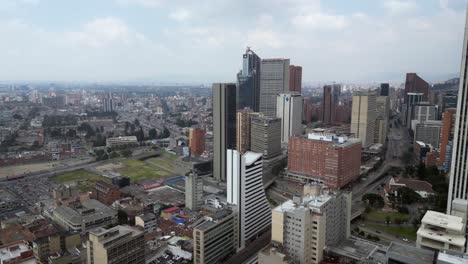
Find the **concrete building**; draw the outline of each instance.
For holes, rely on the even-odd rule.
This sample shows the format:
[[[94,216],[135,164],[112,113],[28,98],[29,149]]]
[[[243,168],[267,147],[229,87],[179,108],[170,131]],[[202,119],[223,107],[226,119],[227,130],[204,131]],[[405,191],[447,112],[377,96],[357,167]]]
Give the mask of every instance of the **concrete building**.
[[[448,250],[460,252],[464,252],[466,239],[465,237],[466,221],[464,218],[445,214],[428,210],[421,221],[421,225],[417,232],[417,239],[416,244],[418,248],[423,248],[435,250]]]
[[[433,264],[434,262],[435,252],[431,250],[423,249],[412,246],[400,244],[401,243],[392,242],[391,243],[387,250],[386,255],[386,259],[388,264]]]
[[[121,194],[121,192],[118,186],[101,181],[97,181],[99,182],[96,182],[92,193],[91,198],[99,201],[100,202],[109,206],[115,201],[120,198]]]
[[[273,245],[269,245],[258,253],[258,264],[286,264],[293,263],[293,261],[286,253],[285,254],[281,248],[272,246]]]
[[[152,213],[148,213],[136,216],[135,217],[135,226],[137,226],[141,227],[144,231],[144,233],[149,233],[153,232],[157,230],[157,220],[156,215],[155,215]]]
[[[374,138],[376,114],[376,91],[353,91],[352,107],[351,126],[351,131],[355,136],[355,137],[360,139],[362,143],[362,147],[365,148],[373,144],[374,144]]]
[[[337,107],[339,103],[339,99],[341,95],[341,85],[339,84],[335,84],[331,85],[325,85],[323,88],[323,97],[322,104],[321,119],[324,124],[334,124],[336,121],[336,113]]]
[[[260,106],[259,111],[266,115],[266,116],[273,117],[276,115],[276,98],[277,94],[283,93],[289,90],[289,73],[290,59],[263,59],[261,63],[260,86]]]
[[[47,263],[47,259],[51,256],[55,256],[60,255],[64,252],[73,250],[76,248],[81,248],[82,244],[80,234],[76,233],[57,232],[52,228],[44,228],[35,234],[35,239],[32,243],[33,252],[36,259],[42,262]]]
[[[232,83],[215,83],[213,86],[213,166],[213,174],[214,178],[224,181],[226,180],[226,149],[234,149],[236,146],[236,85]]]
[[[262,114],[257,113],[251,115],[251,122],[250,131],[251,139],[250,149],[252,152],[261,153],[263,154],[263,158],[267,160],[278,156],[282,154],[281,145],[281,119],[268,117]]]
[[[186,175],[185,184],[185,206],[190,209],[192,210],[196,210],[203,206],[204,201],[203,198],[203,177],[199,176],[197,173],[192,171],[192,173],[191,171],[187,177]]]
[[[34,257],[32,248],[29,245],[27,241],[19,241],[4,245],[0,245],[0,263],[5,264],[35,264],[37,263]]]
[[[428,100],[429,92],[429,84],[415,73],[407,73],[406,75],[405,90],[405,103],[408,103],[408,97],[407,97],[409,93],[421,93],[423,94],[423,98],[422,98],[424,101]]]
[[[402,110],[403,124],[409,128],[411,128],[411,122],[413,115],[413,107],[421,102],[423,99],[424,94],[422,93],[409,93],[407,94],[406,95],[406,103],[402,106]]]
[[[467,169],[466,167],[468,163],[468,138],[468,116],[465,111],[468,107],[468,84],[467,79],[468,69],[466,69],[467,65],[468,47],[468,19],[466,19],[462,56],[460,71],[461,74],[459,83],[457,109],[456,116],[454,136],[452,151],[452,156],[450,174],[450,179],[448,197],[447,213],[451,214],[451,204],[454,199],[468,200],[468,180]]]
[[[119,137],[111,138],[107,138],[106,141],[106,146],[109,147],[113,147],[130,145],[134,145],[138,143],[136,136],[121,136]]]
[[[237,246],[237,238],[236,234],[237,230],[236,222],[237,222],[235,213],[228,209],[224,209],[219,211],[210,217],[205,217],[194,225],[193,232],[193,258],[194,264],[211,264],[222,263],[223,260],[230,255],[236,252]]]
[[[303,132],[302,119],[303,99],[301,95],[297,93],[282,93],[277,96],[277,113],[276,117],[281,119],[281,141],[283,144],[287,144],[290,136],[300,136]]]
[[[290,138],[288,156],[287,176],[292,179],[304,182],[316,182],[324,184],[332,188],[339,188],[358,178],[360,174],[361,156],[361,143],[358,139],[352,138],[341,137],[331,134],[310,133],[307,137],[294,137]]]
[[[106,112],[113,112],[114,108],[113,97],[111,92],[110,92],[106,94],[105,93],[103,100],[103,111]]]
[[[236,94],[237,100],[237,110],[247,107],[257,112],[259,111],[260,97],[260,73],[261,61],[260,57],[256,54],[248,47],[243,55],[242,69],[237,75],[237,90]]]
[[[90,231],[89,234],[87,244],[87,263],[92,264],[124,263],[141,264],[145,264],[145,244],[144,233],[136,228],[128,226],[122,226],[120,225],[109,229],[99,228]]]
[[[198,156],[202,155],[205,150],[205,131],[200,128],[190,128],[189,133],[189,146],[190,152],[192,156]]]
[[[450,168],[451,154],[451,148],[454,136],[455,120],[456,108],[448,108],[442,115],[442,128],[440,136],[439,155],[438,165],[443,171],[448,172]]]
[[[440,141],[440,133],[442,129],[442,121],[425,121],[427,122],[418,123],[415,128],[414,137],[414,141],[420,141],[430,145],[435,148],[438,149]]]
[[[64,206],[59,206],[52,212],[52,219],[59,225],[68,231],[75,232],[80,232],[84,233],[94,228],[105,226],[117,223],[117,212],[109,207],[94,199],[86,200],[72,207]]]
[[[242,249],[259,235],[267,230],[271,224],[271,213],[263,185],[262,170],[263,172],[263,161],[262,154],[249,151],[242,155],[235,150],[228,150],[228,160],[227,197],[227,202],[235,207],[238,214],[238,224],[239,228],[238,235],[238,243],[237,248]]]
[[[375,143],[385,144],[387,136],[388,127],[388,123],[390,112],[390,101],[388,96],[378,96],[376,99],[376,117],[374,133],[374,139]]]
[[[250,115],[253,111],[249,108],[245,108],[237,111],[237,131],[236,135],[237,137],[236,144],[236,148],[240,153],[244,153],[250,149]]]
[[[411,130],[415,131],[416,125],[419,123],[429,121],[437,120],[438,118],[438,107],[437,105],[433,105],[426,103],[422,102],[413,106],[413,109],[411,119]]]
[[[296,92],[300,94],[301,94],[302,78],[302,67],[300,66],[289,65],[289,76],[290,74],[289,81],[289,91],[292,92]]]
[[[321,194],[319,185],[309,188],[312,192],[305,194],[303,198],[296,197],[295,199],[287,201],[272,210],[272,242],[280,244],[284,248],[284,252],[292,259],[294,263],[320,263],[323,258],[323,248],[337,245],[350,236],[351,202],[351,194],[340,193],[334,194]]]

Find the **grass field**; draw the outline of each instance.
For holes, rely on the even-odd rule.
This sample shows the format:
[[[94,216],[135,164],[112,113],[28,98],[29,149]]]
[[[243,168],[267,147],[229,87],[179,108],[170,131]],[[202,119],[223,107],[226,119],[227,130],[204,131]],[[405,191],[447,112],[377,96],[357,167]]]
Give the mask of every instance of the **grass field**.
[[[58,184],[68,184],[77,183],[80,190],[85,191],[90,191],[93,187],[96,181],[102,181],[110,183],[111,181],[110,179],[87,171],[83,169],[74,171],[68,172],[54,176],[50,178],[53,181]]]
[[[154,178],[159,178],[170,174],[161,169],[148,165],[142,161],[129,159],[122,162],[123,167],[116,171],[130,178],[134,182],[145,179]]]
[[[406,239],[416,240],[417,236],[416,232],[418,230],[412,227],[404,226],[390,226],[374,224],[370,223],[366,223],[366,226],[368,226],[381,231],[384,233],[392,234],[393,235],[397,235],[402,238],[408,238]]]
[[[370,221],[380,222],[385,223],[386,219],[386,215],[390,217],[390,221],[393,223],[395,218],[399,218],[403,221],[407,221],[410,218],[408,214],[404,214],[396,212],[388,212],[372,211],[366,215],[366,219]]]
[[[23,175],[29,173],[31,173],[56,168],[62,166],[60,162],[58,161],[53,161],[55,162],[51,162],[35,163],[22,165],[10,166],[0,168],[0,178],[5,178],[8,176],[14,176]]]
[[[168,170],[172,170],[173,168],[173,164],[170,163],[165,160],[164,160],[160,158],[152,158],[147,161],[149,161],[159,165],[160,166],[161,166],[168,169]]]
[[[161,155],[161,157],[163,157],[170,160],[175,161],[177,158],[177,156],[167,152],[162,152]]]

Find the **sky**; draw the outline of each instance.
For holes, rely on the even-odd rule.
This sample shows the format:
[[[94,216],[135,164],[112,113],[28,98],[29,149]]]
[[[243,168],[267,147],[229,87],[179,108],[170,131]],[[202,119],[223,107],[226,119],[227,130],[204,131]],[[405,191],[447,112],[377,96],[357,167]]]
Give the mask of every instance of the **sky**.
[[[236,82],[236,74],[241,68],[242,55],[248,45],[262,58],[290,58],[291,64],[303,66],[303,82],[349,82],[356,81],[371,82],[404,80],[404,72],[416,72],[430,81],[444,80],[459,73],[467,0],[198,0],[194,1],[168,0],[0,0],[0,81],[91,81],[96,82],[121,81],[187,83]]]

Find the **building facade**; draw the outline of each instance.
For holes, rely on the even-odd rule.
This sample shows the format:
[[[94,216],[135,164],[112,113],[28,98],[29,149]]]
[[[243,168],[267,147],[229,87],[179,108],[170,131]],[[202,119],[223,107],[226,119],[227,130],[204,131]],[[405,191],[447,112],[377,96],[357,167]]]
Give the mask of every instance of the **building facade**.
[[[213,86],[213,166],[213,176],[217,179],[224,181],[226,180],[226,149],[234,149],[236,146],[236,85],[232,83],[215,83]]]
[[[237,249],[242,249],[259,235],[267,230],[271,224],[271,213],[265,192],[263,186],[263,159],[262,154],[249,151],[242,155],[237,150],[228,150],[228,168],[227,191],[227,202],[235,207],[238,214],[238,227],[239,225],[237,244]]]
[[[143,232],[133,227],[127,226],[117,226],[109,229],[98,228],[89,232],[87,243],[87,263],[91,264],[126,263],[145,264],[145,241]]]
[[[442,115],[442,128],[440,136],[439,154],[439,159],[438,163],[439,167],[443,168],[443,171],[448,172],[450,167],[451,151],[450,151],[454,136],[455,119],[456,109],[454,108],[448,108]]]
[[[296,92],[300,94],[301,94],[302,80],[302,67],[300,66],[289,65],[289,76],[290,74],[289,81],[289,91],[292,92]]]
[[[281,119],[281,142],[287,144],[289,140],[289,137],[302,135],[303,131],[302,120],[303,98],[300,94],[296,93],[282,93],[277,96],[277,113],[276,117]]]
[[[360,139],[362,143],[362,147],[365,148],[373,144],[374,140],[376,113],[376,91],[353,91],[352,107],[351,126],[351,131],[355,136],[355,137]]]
[[[144,231],[144,233],[150,233],[156,231],[158,227],[157,226],[157,219],[155,214],[151,213],[148,213],[136,216],[135,217],[135,226],[137,226],[141,227]]]
[[[191,172],[187,177],[186,175],[185,184],[185,206],[190,209],[192,210],[196,210],[200,208],[203,204],[204,203],[203,198],[203,177],[199,176],[196,172]]]
[[[115,201],[120,198],[121,194],[122,194],[118,186],[101,181],[99,181],[95,183],[95,184],[91,198],[100,201],[100,202],[109,206]]]
[[[433,148],[438,149],[440,144],[440,134],[442,130],[442,121],[425,121],[427,122],[422,122],[417,124],[415,129],[414,136],[414,141],[418,141],[423,142],[427,144],[430,144]]]
[[[388,96],[378,96],[376,99],[376,118],[374,132],[375,130],[374,137],[374,142],[376,143],[385,144],[387,136],[388,127],[388,123],[390,112],[390,101]]]
[[[243,55],[243,59],[242,70],[238,73],[237,78],[237,109],[242,109],[247,107],[255,111],[259,111],[260,95],[260,73],[261,61],[260,57],[256,54],[248,47]]]
[[[321,119],[324,124],[334,124],[336,121],[336,110],[339,103],[339,99],[341,94],[341,85],[337,84],[332,84],[334,85],[325,85],[323,88],[323,97],[322,104]]]
[[[408,93],[422,93],[423,95],[422,101],[423,99],[424,101],[428,100],[429,92],[429,84],[415,73],[407,73],[406,75],[405,90],[405,103],[408,103],[407,97]]]
[[[261,63],[260,86],[260,106],[259,111],[268,116],[272,117],[276,116],[276,98],[277,94],[283,93],[289,90],[289,69],[290,63],[289,59],[263,59]]]
[[[238,110],[237,115],[237,129],[236,138],[237,136],[236,144],[236,148],[240,153],[244,153],[250,149],[250,125],[251,121],[250,120],[250,115],[253,111],[249,108],[245,108],[241,110]]]
[[[202,155],[205,150],[205,131],[200,128],[190,128],[189,133],[189,147],[191,155],[199,156]]]
[[[281,143],[281,119],[268,117],[260,113],[255,113],[251,115],[251,131],[250,133],[251,137],[251,141],[250,150],[257,153],[262,153],[265,160],[267,160],[278,156],[282,154]]]
[[[324,184],[332,188],[339,188],[358,178],[360,174],[361,156],[361,143],[358,139],[352,138],[338,137],[334,135],[326,135],[313,133],[305,137],[291,137],[288,147],[288,161],[287,174],[289,178],[304,182],[316,182]]]

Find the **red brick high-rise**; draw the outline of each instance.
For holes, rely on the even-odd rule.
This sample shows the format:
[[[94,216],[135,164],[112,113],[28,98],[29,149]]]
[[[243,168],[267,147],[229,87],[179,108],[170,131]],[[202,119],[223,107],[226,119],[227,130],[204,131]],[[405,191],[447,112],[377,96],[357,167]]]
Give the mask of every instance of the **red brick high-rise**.
[[[426,101],[428,100],[429,92],[429,84],[415,73],[407,73],[406,75],[405,90],[405,103],[406,101],[406,95],[409,93],[423,93],[423,100]]]
[[[303,109],[303,121],[305,121],[307,123],[311,122],[312,118],[312,104],[311,99],[310,97],[306,97],[304,98]]]
[[[324,184],[332,188],[340,188],[358,178],[360,174],[361,158],[361,142],[357,139],[349,139],[337,137],[333,135],[315,134],[309,134],[308,137],[291,137],[289,141],[288,166],[288,176],[289,178],[305,182],[316,181]]]
[[[336,110],[339,102],[339,98],[341,95],[341,86],[338,84],[334,84],[332,85],[325,85],[323,88],[323,92],[322,109],[321,114],[322,116],[321,121],[325,124],[334,124],[336,121]]]
[[[453,137],[455,121],[456,109],[454,108],[449,108],[443,113],[442,118],[442,129],[440,133],[440,138],[439,143],[440,141],[439,150],[439,161],[438,165],[443,167],[446,160],[447,146],[451,140],[452,141],[453,141]]]
[[[299,66],[290,65],[289,68],[290,75],[289,80],[289,91],[301,93],[302,79],[302,68],[303,67]]]
[[[190,128],[189,133],[189,148],[192,155],[201,155],[205,150],[205,131],[199,128]]]

